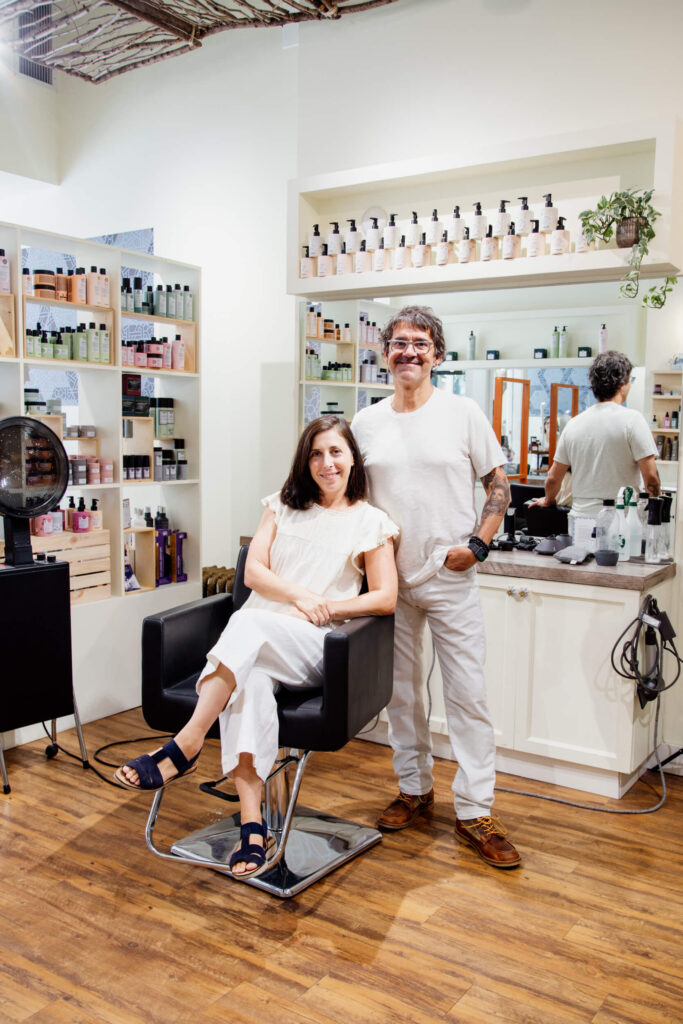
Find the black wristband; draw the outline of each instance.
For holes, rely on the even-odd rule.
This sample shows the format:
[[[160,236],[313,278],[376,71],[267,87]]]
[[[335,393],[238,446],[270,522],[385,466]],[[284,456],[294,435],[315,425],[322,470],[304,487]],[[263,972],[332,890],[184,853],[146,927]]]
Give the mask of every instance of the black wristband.
[[[473,553],[478,561],[481,562],[485,561],[489,554],[489,547],[482,539],[477,536],[471,536],[468,542],[468,547]]]

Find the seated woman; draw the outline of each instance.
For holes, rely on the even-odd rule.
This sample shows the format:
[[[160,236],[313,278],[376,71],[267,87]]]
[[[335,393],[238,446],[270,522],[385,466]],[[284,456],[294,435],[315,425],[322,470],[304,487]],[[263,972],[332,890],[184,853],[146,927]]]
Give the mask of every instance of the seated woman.
[[[289,476],[280,492],[263,499],[265,510],[249,549],[244,581],[253,591],[241,609],[233,613],[218,641],[207,656],[207,663],[197,683],[198,699],[193,715],[177,736],[152,754],[141,755],[116,770],[114,777],[120,785],[136,790],[155,791],[193,771],[206,734],[218,716],[220,723],[223,772],[232,772],[241,804],[241,842],[228,864],[236,876],[245,877],[264,864],[268,839],[265,822],[260,818],[261,787],[273,765],[278,750],[278,723],[274,689],[278,683],[288,687],[315,686],[321,678],[324,638],[332,623],[359,616],[392,614],[398,594],[392,539],[399,531],[386,514],[366,503],[366,477],[359,449],[346,421],[331,414],[310,422],[300,437]],[[368,593],[360,594],[363,572],[367,577]]]

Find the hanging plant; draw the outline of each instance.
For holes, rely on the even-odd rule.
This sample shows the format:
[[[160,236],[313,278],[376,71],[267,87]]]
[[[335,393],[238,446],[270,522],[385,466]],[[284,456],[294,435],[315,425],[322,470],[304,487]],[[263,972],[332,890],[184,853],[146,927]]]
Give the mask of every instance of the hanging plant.
[[[585,210],[579,215],[586,240],[590,243],[599,239],[607,244],[616,235],[617,246],[621,248],[631,247],[629,262],[630,269],[622,280],[620,290],[625,297],[634,298],[639,294],[641,262],[649,251],[649,242],[655,237],[654,224],[661,214],[652,206],[653,189],[629,189],[600,197],[595,210]],[[677,281],[676,276],[667,276],[663,284],[652,286],[643,297],[643,305],[652,308],[662,308]]]

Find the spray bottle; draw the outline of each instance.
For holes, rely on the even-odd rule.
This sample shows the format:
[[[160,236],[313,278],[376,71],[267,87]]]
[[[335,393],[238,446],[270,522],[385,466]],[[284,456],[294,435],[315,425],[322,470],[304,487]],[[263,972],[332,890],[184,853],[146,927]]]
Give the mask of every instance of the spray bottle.
[[[635,493],[632,488],[628,487],[625,490],[625,500],[627,508],[627,514],[626,518],[630,533],[630,559],[640,558],[642,553],[643,529],[638,512],[638,507]]]
[[[649,564],[656,564],[660,562],[661,538],[662,503],[660,498],[656,497],[650,497],[648,503],[648,516],[645,540],[645,562]]]
[[[673,556],[671,530],[671,508],[673,497],[671,494],[665,493],[661,496],[662,508],[662,520],[661,531],[660,560],[667,562],[672,561]]]
[[[621,488],[619,492],[616,505],[617,519],[618,545],[618,561],[627,561],[630,556],[630,529],[625,515],[624,488]]]

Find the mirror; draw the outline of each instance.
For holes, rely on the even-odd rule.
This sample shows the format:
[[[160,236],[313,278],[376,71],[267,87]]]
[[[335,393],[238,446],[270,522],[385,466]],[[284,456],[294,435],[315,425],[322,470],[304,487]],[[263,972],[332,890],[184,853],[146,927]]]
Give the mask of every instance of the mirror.
[[[558,439],[567,422],[579,413],[579,385],[562,383],[551,383],[551,390],[549,427],[548,438],[548,447],[549,465],[553,462]]]
[[[505,470],[509,478],[525,483],[528,475],[530,381],[525,379],[500,376],[494,379],[493,428],[506,456]]]

